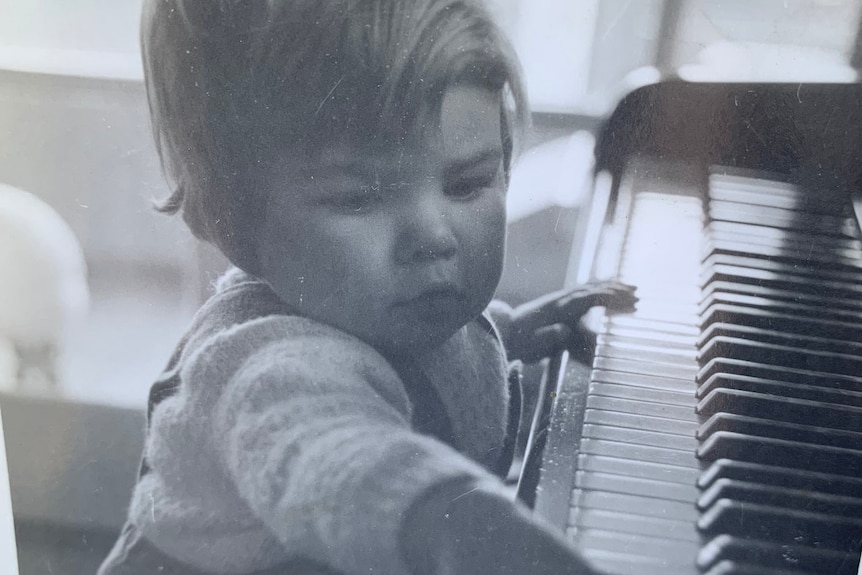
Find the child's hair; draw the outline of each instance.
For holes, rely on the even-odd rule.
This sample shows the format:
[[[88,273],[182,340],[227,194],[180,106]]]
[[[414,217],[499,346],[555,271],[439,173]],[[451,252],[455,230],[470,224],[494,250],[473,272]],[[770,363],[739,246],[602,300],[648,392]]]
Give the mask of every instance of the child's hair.
[[[280,149],[307,155],[310,160],[326,144],[345,143],[372,151],[376,142],[395,142],[422,134],[428,121],[436,118],[445,89],[457,83],[477,85],[503,94],[503,142],[507,174],[512,156],[513,138],[525,123],[526,107],[519,71],[512,50],[478,0],[145,0],[142,24],[142,47],[147,91],[157,147],[172,193],[160,208],[169,214],[180,211],[195,235],[217,245],[233,263],[254,274],[256,263],[251,233],[266,204],[245,179],[250,167],[271,160]]]

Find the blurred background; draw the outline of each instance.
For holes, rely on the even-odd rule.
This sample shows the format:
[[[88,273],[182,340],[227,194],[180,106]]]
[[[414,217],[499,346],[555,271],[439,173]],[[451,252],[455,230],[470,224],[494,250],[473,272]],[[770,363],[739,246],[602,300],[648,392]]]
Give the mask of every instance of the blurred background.
[[[122,521],[139,457],[147,390],[225,264],[211,249],[194,241],[178,219],[156,214],[152,202],[167,195],[151,138],[138,49],[139,0],[0,0],[0,285],[0,387],[22,573],[81,573],[94,570]],[[602,122],[625,94],[640,86],[673,76],[692,81],[852,82],[857,80],[860,1],[840,0],[489,0],[490,6],[513,41],[526,73],[533,124],[515,171],[509,197],[510,243],[500,297],[515,304],[564,285],[571,274],[570,255],[592,187],[593,143]],[[28,223],[15,232],[11,217]]]

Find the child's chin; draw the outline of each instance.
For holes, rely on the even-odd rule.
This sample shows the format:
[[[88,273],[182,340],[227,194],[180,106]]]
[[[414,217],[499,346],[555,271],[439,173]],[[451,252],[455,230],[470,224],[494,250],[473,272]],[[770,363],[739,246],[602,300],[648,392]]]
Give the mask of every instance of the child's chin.
[[[465,323],[448,322],[452,325],[442,322],[439,317],[436,322],[427,323],[423,322],[417,322],[410,326],[404,326],[408,329],[395,330],[384,346],[391,351],[399,354],[406,353],[413,355],[418,355],[440,346],[453,336]]]

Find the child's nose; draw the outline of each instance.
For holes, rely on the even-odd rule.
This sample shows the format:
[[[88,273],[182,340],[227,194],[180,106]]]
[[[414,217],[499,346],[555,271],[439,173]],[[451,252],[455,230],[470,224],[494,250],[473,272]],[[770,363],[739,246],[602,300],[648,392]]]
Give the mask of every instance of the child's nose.
[[[451,227],[445,206],[431,198],[426,198],[415,202],[402,213],[403,220],[400,227],[402,231],[399,243],[400,259],[405,262],[428,261],[439,259],[447,259],[453,256],[457,249],[457,240]]]

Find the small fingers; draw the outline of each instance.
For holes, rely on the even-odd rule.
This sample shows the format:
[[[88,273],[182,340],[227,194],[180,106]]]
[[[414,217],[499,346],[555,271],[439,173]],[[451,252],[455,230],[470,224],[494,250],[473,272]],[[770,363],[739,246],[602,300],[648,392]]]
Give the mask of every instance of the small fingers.
[[[579,317],[591,308],[597,306],[607,307],[611,311],[632,311],[638,299],[634,294],[635,287],[618,282],[605,282],[588,285],[578,288],[564,295],[557,300],[558,307],[568,313]]]
[[[618,282],[602,282],[577,286],[571,289],[552,293],[522,305],[513,310],[511,323],[518,326],[516,331],[527,334],[533,334],[542,329],[559,324],[575,325],[592,307],[603,306],[610,312],[626,312],[633,311],[637,298],[634,294],[635,287]]]
[[[602,286],[600,300],[602,305],[608,308],[609,311],[631,311],[638,300],[635,291],[636,287],[616,282],[612,282]]]
[[[599,297],[603,295],[616,295],[633,294],[636,288],[630,285],[614,281],[592,283],[579,286],[564,292],[558,292],[558,300],[562,301],[587,297]]]
[[[633,286],[614,281],[591,284],[591,293],[598,295],[600,297],[637,300],[634,294],[636,288]]]

